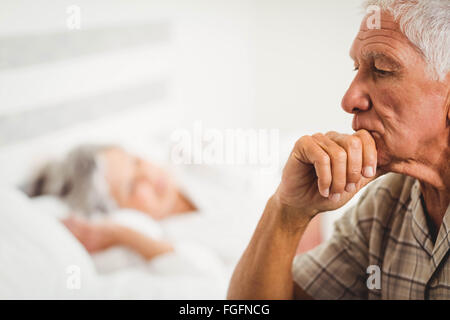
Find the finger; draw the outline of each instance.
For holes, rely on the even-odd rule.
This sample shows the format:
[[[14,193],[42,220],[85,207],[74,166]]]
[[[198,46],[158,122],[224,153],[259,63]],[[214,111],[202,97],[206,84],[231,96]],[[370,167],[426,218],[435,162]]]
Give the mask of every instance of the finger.
[[[356,191],[357,189],[356,185],[361,178],[362,164],[362,142],[359,137],[354,135],[340,134],[336,132],[329,132],[325,135],[328,137],[339,145],[344,148],[347,154],[347,182],[345,187],[345,191],[352,193]]]
[[[388,171],[382,170],[379,168],[378,167],[374,176],[370,178],[367,178],[363,176],[357,184],[357,189],[359,190],[364,187],[371,182],[384,175],[387,173],[388,173]]]
[[[377,163],[377,151],[375,141],[367,130],[362,129],[353,134],[360,138],[362,142],[363,157],[362,164],[362,172],[363,176],[367,178],[371,178],[375,176]]]
[[[330,199],[335,201],[339,201],[341,195],[344,191],[346,184],[346,175],[347,155],[344,149],[337,144],[329,138],[322,134],[318,134],[313,136],[323,150],[326,151],[331,161],[331,165],[332,181],[330,191]]]
[[[329,196],[331,183],[332,182],[331,165],[330,159],[328,155],[317,143],[311,136],[303,136],[299,141],[297,150],[299,151],[298,160],[309,163],[314,165],[315,170],[318,180],[318,188],[319,192],[322,196],[326,198]]]

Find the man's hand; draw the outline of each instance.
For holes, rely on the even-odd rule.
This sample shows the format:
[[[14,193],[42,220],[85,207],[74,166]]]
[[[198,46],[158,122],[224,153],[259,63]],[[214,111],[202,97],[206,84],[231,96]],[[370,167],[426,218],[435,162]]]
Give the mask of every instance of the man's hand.
[[[368,131],[360,130],[352,135],[329,132],[325,135],[320,133],[310,136],[303,136],[297,141],[284,169],[281,183],[274,196],[281,204],[311,217],[320,212],[334,210],[344,205],[362,188],[382,173],[377,171],[377,153],[375,141]]]
[[[382,174],[377,168],[377,152],[375,142],[368,131],[361,130],[352,135],[339,134],[335,132],[302,137],[297,142],[288,160],[283,172],[282,180],[275,194],[268,202],[261,218],[250,242],[234,271],[228,292],[228,299],[307,299],[311,298],[303,289],[293,283],[292,264],[298,244],[313,216],[320,212],[337,209],[343,205],[362,188],[371,181]]]

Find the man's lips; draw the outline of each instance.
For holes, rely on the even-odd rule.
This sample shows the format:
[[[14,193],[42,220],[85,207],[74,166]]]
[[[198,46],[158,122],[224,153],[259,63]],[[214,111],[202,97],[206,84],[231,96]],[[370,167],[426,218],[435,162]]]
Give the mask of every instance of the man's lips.
[[[374,137],[382,138],[378,131],[371,128],[369,128],[366,126],[365,126],[359,122],[357,117],[354,117],[353,120],[352,125],[352,129],[356,132],[363,129],[367,131]]]
[[[370,127],[369,123],[363,123],[366,121],[361,121],[361,119],[357,116],[355,115],[352,122],[352,128],[355,132],[363,129],[371,133],[378,133],[376,129]],[[377,135],[381,136],[380,134]]]

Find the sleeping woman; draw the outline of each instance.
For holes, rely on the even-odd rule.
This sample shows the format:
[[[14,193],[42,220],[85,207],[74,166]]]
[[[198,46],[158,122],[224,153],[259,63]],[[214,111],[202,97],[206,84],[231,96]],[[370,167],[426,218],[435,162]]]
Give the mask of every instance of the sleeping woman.
[[[101,213],[107,214],[120,208],[133,209],[146,214],[152,219],[159,220],[175,215],[192,213],[196,210],[195,206],[179,189],[172,176],[165,170],[137,156],[131,154],[118,146],[100,145],[83,145],[71,151],[63,161],[47,163],[37,174],[30,186],[28,192],[30,196],[51,195],[59,197],[67,203],[73,212],[77,212],[62,221],[84,246],[88,251],[92,253],[104,250],[110,247],[122,245],[138,253],[146,259],[151,259],[158,255],[173,251],[172,245],[165,241],[154,239],[132,229],[106,219],[91,221],[88,217]]]
[[[233,203],[221,192],[215,191],[211,182],[218,179],[207,179],[207,185],[201,188],[200,196],[194,197],[187,188],[180,187],[180,183],[166,170],[117,146],[103,145],[83,145],[74,149],[61,161],[50,162],[40,169],[30,183],[27,191],[30,196],[51,195],[62,199],[69,207],[72,214],[62,220],[65,225],[90,253],[98,253],[114,247],[124,247],[147,260],[176,251],[170,234],[187,241],[199,243],[222,255],[223,260],[232,264],[238,259],[242,248],[237,248],[239,239],[244,246],[246,237],[236,231],[247,224],[249,233],[254,225],[245,222],[244,200],[236,204],[243,210],[231,210],[220,212],[223,203]],[[143,228],[135,228],[112,219],[114,212],[121,212],[128,216],[138,212],[141,216],[137,227],[153,223],[153,233],[142,232]],[[309,236],[305,236],[301,247],[304,251],[319,243],[319,224],[315,223],[310,227]],[[208,199],[214,215],[201,214],[205,209],[203,198]],[[164,232],[156,229],[165,224]]]

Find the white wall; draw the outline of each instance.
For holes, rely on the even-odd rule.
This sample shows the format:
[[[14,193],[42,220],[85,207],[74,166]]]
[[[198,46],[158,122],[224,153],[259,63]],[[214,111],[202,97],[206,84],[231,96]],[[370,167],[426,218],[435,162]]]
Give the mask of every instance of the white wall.
[[[359,27],[361,17],[358,13],[360,0],[337,1],[333,0],[309,1],[282,0],[277,1],[259,0],[255,12],[255,59],[256,63],[255,74],[257,117],[259,126],[269,126],[306,131],[351,130],[349,117],[340,107],[340,101],[353,76],[352,71],[353,65],[348,54],[351,43]]]
[[[348,56],[349,47],[357,31],[361,16],[358,8],[360,0],[337,1],[333,0],[311,1],[285,0],[230,0],[226,1],[210,0],[167,0],[163,1],[125,0],[39,0],[31,1],[3,0],[0,5],[0,35],[58,30],[66,27],[66,9],[68,5],[77,4],[82,8],[82,26],[86,28],[102,25],[113,25],[136,21],[166,18],[173,22],[173,101],[186,115],[186,119],[201,120],[217,127],[251,126],[312,131],[333,129],[340,130],[350,130],[350,117],[340,109],[340,100],[351,80],[352,74],[352,64]]]
[[[243,125],[253,118],[253,85],[251,69],[250,32],[252,5],[252,1],[244,0],[218,1],[196,0],[189,1],[179,0],[75,0],[36,0],[32,1],[14,0],[3,0],[0,4],[0,36],[67,30],[66,25],[67,14],[66,10],[69,5],[78,5],[81,9],[81,17],[82,29],[104,26],[113,26],[136,22],[165,20],[171,22],[171,50],[170,54],[172,87],[171,94],[172,102],[188,121],[201,120],[215,126]],[[1,92],[14,102],[14,108],[20,108],[20,99],[26,99],[17,94],[15,98],[11,94],[23,90],[12,85]],[[106,83],[111,81],[111,72],[98,72],[96,78],[103,76]],[[82,84],[78,78],[69,76],[68,82],[72,82],[72,88]],[[56,96],[70,84],[63,80],[64,88],[54,87]],[[150,63],[142,64],[143,74]],[[131,54],[129,60],[137,60]],[[149,53],[148,60],[154,59]],[[41,92],[33,92],[39,96]],[[14,74],[21,71],[13,70]]]
[[[351,132],[351,117],[340,108],[340,102],[353,76],[353,64],[348,54],[352,41],[358,30],[361,18],[360,0],[337,1],[333,0],[311,1],[285,0],[242,0],[238,1],[189,1],[181,11],[180,1],[174,6],[178,13],[176,23],[177,62],[176,68],[177,78],[177,103],[187,111],[189,119],[198,119],[217,126],[272,128],[303,133],[333,130]]]

